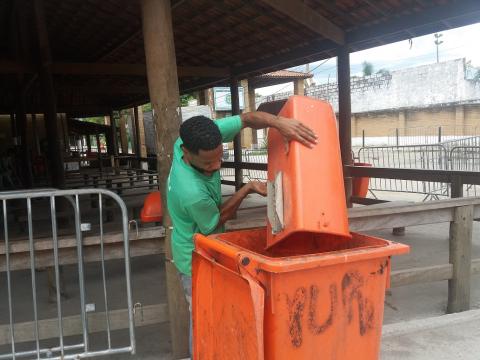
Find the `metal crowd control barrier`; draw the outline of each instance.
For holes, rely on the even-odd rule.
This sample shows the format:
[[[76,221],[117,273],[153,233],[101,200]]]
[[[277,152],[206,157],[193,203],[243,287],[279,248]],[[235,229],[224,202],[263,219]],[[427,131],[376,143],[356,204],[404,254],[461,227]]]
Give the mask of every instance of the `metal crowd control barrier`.
[[[448,125],[446,126],[428,126],[399,128],[391,128],[388,132],[388,144],[392,146],[417,145],[437,144],[452,141],[459,141],[469,139],[478,138],[479,128],[472,125]]]
[[[451,151],[453,148],[461,146],[466,146],[470,147],[475,146],[480,146],[480,136],[469,136],[471,137],[466,137],[459,139],[451,140],[442,142],[442,145],[448,150],[446,151]]]
[[[0,282],[0,324],[6,320],[7,325],[0,325],[0,339],[7,339],[0,348],[0,359],[76,359],[124,353],[135,354],[135,341],[131,283],[127,209],[122,199],[113,192],[101,189],[57,190],[43,190],[0,192],[3,241],[0,246],[0,274],[6,273],[6,286]],[[125,279],[125,294],[128,317],[128,344],[121,344],[113,338],[109,302],[113,296],[107,289],[107,274],[105,260],[103,214],[103,203],[106,197],[117,202],[122,215],[121,222],[122,229]],[[66,312],[72,310],[72,305],[67,306],[62,299],[61,268],[67,261],[59,256],[59,244],[62,240],[57,222],[58,208],[62,206],[68,206],[67,202],[59,199],[66,199],[73,208],[76,245],[76,264],[78,275],[79,301],[79,315],[82,331],[81,340],[69,337],[68,332],[73,325],[66,326],[67,319]],[[91,223],[82,222],[81,196],[87,196],[90,202],[91,195],[98,198],[98,207],[95,211],[99,214],[98,229],[100,238],[101,288],[101,296],[93,291],[89,295],[86,271],[84,267],[84,255],[83,232],[91,230]],[[51,258],[53,249],[53,264],[56,312],[56,318],[49,323],[58,330],[58,344],[51,346],[55,339],[45,337],[44,320],[41,315],[42,306],[38,298],[39,291],[36,258]],[[27,262],[20,264],[15,259],[17,245],[10,230],[15,226],[15,221],[9,211],[13,206],[19,206],[26,207],[28,218],[28,243]],[[48,246],[40,246],[34,235],[34,204],[46,200],[51,217],[51,237]],[[103,308],[106,341],[99,341],[97,336],[93,340],[89,333],[89,314],[96,311],[96,307]],[[16,297],[16,290],[25,287],[29,282],[31,286],[31,304],[23,304],[24,298]],[[21,329],[21,340],[16,340],[16,330]],[[29,276],[18,270],[29,269]],[[6,307],[8,315],[2,314],[6,308],[1,304],[8,304]],[[21,318],[21,322],[16,323],[16,317]],[[115,301],[120,301],[116,292]],[[100,321],[97,315],[94,322]]]
[[[220,170],[220,175],[222,180],[234,180],[235,175],[235,171],[234,168],[226,168],[222,167]],[[234,151],[232,150],[224,150],[223,156],[222,160],[225,162],[233,162],[234,160]]]
[[[450,170],[465,171],[480,172],[480,146],[454,146],[450,151]],[[464,196],[480,196],[480,187],[477,185],[469,184],[465,184],[463,190]]]
[[[268,157],[266,150],[258,149],[250,150],[242,149],[242,161],[245,163],[264,163],[266,166]],[[244,169],[243,173],[245,178],[250,181],[251,180],[256,180],[267,181],[267,172],[263,170]],[[220,171],[221,179],[224,180],[234,180],[235,172],[234,168],[230,168],[222,167]],[[224,152],[223,161],[228,162],[234,162],[233,150],[225,150]]]
[[[407,145],[403,146],[390,146],[368,147],[361,148],[358,152],[358,162],[371,164],[375,167],[388,168],[418,169],[441,170],[448,170],[448,155],[447,151],[443,145]],[[390,191],[399,192],[418,193],[426,195],[425,199],[430,198],[437,198],[440,196],[449,196],[449,185],[444,183],[410,180],[388,179],[374,178],[370,180],[369,190],[374,191]]]
[[[381,168],[439,170],[476,171],[480,171],[480,136],[471,136],[453,140],[445,141],[440,144],[408,145],[398,146],[385,146],[363,147],[359,149],[358,154],[355,160],[362,163],[368,163]],[[371,178],[369,188],[374,196],[374,191],[384,191],[425,194],[424,200],[451,196],[451,188],[449,183],[429,181],[377,178]],[[250,165],[266,165],[268,161],[267,153],[259,149],[257,150],[243,150],[242,157],[244,168],[244,176],[249,180],[267,181],[267,172],[258,166],[247,167]],[[480,187],[476,185],[464,185],[463,196],[480,196]],[[234,167],[226,167],[221,169],[222,180],[234,179]],[[233,162],[233,150],[225,152],[224,161]]]
[[[259,149],[257,150],[249,150],[245,151],[244,162],[251,163],[261,163],[268,164],[268,155],[266,149]],[[261,170],[247,169],[249,170],[245,170],[247,176],[249,180],[254,180],[267,181],[267,171]]]

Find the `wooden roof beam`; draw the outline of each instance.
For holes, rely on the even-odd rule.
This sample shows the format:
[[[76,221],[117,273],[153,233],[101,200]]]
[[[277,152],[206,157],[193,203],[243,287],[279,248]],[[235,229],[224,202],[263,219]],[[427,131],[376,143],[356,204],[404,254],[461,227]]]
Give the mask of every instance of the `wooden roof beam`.
[[[73,75],[116,75],[139,76],[146,76],[146,69],[144,64],[124,64],[94,63],[52,63],[52,74]]]
[[[145,64],[130,64],[108,63],[51,63],[51,70],[53,74],[72,75],[113,75],[136,76],[146,77],[146,68]],[[228,68],[201,66],[179,66],[178,71],[179,77],[210,77],[221,78],[228,77],[230,73]],[[6,60],[0,60],[0,74],[31,73],[37,73],[37,68],[34,64],[13,62]]]
[[[138,76],[146,76],[146,68],[145,64],[128,64],[106,63],[52,63],[52,70],[54,74],[88,75],[115,75]],[[179,77],[225,77],[230,73],[228,68],[205,67],[185,66],[178,66],[178,73]]]
[[[325,17],[321,15],[314,9],[304,4],[303,0],[262,0],[262,1],[291,19],[315,32],[325,38],[331,40],[340,45],[345,45],[345,34],[343,30]]]
[[[116,84],[110,86],[103,84],[94,86],[83,85],[79,86],[75,85],[69,86],[61,85],[63,86],[58,86],[58,92],[63,94],[71,92],[73,93],[103,95],[101,94],[107,95],[116,94],[120,95],[139,94],[148,94],[148,87],[139,85],[126,85],[124,86]]]

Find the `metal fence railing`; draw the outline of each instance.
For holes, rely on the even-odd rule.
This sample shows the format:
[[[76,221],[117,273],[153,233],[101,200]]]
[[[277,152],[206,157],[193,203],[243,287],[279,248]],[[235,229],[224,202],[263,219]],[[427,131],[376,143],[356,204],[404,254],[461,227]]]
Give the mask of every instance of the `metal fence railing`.
[[[127,209],[122,199],[113,192],[102,189],[61,190],[40,190],[0,192],[0,198],[2,225],[0,241],[0,359],[76,359],[135,352],[135,342],[129,253]],[[122,241],[117,250],[124,253],[124,274],[115,273],[115,280],[108,274],[104,247],[106,232],[103,222],[103,209],[106,198],[116,203],[121,213]],[[82,241],[85,233],[97,233],[100,240],[98,251],[98,272],[101,277],[100,284],[89,277],[84,258],[85,253],[91,254],[92,247]],[[128,323],[127,341],[123,335],[113,332],[114,326],[110,320],[112,311],[110,303],[114,302],[127,309],[124,322]],[[53,309],[47,310],[42,297],[41,276],[38,270],[46,266],[50,282],[49,289],[53,288],[51,300],[54,304],[54,318],[49,318]],[[76,280],[69,283],[69,288],[75,287],[78,297],[67,302],[64,298],[63,270],[66,265]],[[19,238],[14,212],[25,211],[27,215],[26,240]],[[74,236],[67,240],[62,234],[65,211],[74,220],[66,230],[74,229]],[[90,336],[89,316],[95,316],[95,328],[100,324],[105,330],[105,334]],[[95,210],[82,211],[85,196],[90,204],[92,197],[99,203]],[[35,217],[41,212],[50,214],[51,222],[40,226]],[[123,282],[122,293],[108,291],[113,283],[118,284]],[[67,241],[74,241],[66,252],[64,246]],[[76,328],[81,336],[71,337]],[[72,324],[72,317],[78,319]]]
[[[471,137],[466,137],[453,140],[445,141],[441,143],[445,148],[449,151],[454,148],[460,146],[480,146],[480,136],[469,136]]]
[[[242,161],[246,163],[263,163],[267,164],[268,157],[266,149],[242,149]],[[267,171],[261,170],[244,169],[243,174],[246,181],[256,180],[267,181]],[[234,168],[221,168],[220,173],[222,180],[234,180],[235,172]],[[223,161],[233,162],[234,160],[233,150],[225,150],[224,152]]]
[[[440,145],[407,145],[405,146],[391,146],[369,147],[361,148],[358,152],[358,161],[362,163],[368,163],[375,167],[390,168],[417,169],[448,170],[448,153],[444,146]],[[407,180],[374,178],[370,180],[369,190],[374,191],[388,191],[418,193],[435,198],[449,195],[449,188],[448,184],[443,183]]]
[[[448,125],[446,126],[425,126],[417,127],[395,128],[390,128],[388,132],[388,145],[392,146],[415,145],[420,145],[444,143],[449,141],[453,141],[479,137],[480,133],[480,128],[473,125]]]
[[[451,170],[466,171],[480,171],[480,136],[469,136],[446,141],[436,144],[389,146],[369,146],[360,148],[354,157],[356,162],[367,163],[375,167],[398,169]],[[450,184],[441,182],[394,179],[371,178],[369,188],[373,195],[375,191],[416,193],[425,195],[425,200],[451,196],[451,189]],[[242,150],[242,159],[243,163],[267,164],[268,160],[268,154],[263,148],[256,150]],[[243,169],[244,180],[267,180],[267,172],[263,170]],[[463,196],[475,196],[480,195],[480,188],[476,185],[464,185]],[[234,176],[234,168],[221,168],[222,180],[232,180]],[[225,161],[233,162],[233,150],[229,150],[224,157]]]
[[[245,151],[245,162],[250,163],[262,163],[267,164],[268,160],[268,155],[266,149],[260,149],[256,150],[249,150]],[[249,180],[254,180],[267,181],[267,171],[261,170],[257,170],[247,169],[245,174]]]
[[[233,168],[226,168],[222,167],[220,170],[220,175],[222,180],[234,180],[235,174],[235,169]],[[228,162],[233,162],[234,160],[234,150],[230,149],[228,150],[224,149],[223,154],[223,161]],[[244,152],[242,149],[242,160]]]
[[[476,172],[480,172],[480,146],[456,146],[451,149],[449,155],[449,160],[450,170],[469,171]],[[463,190],[464,196],[480,196],[480,187],[477,185],[466,185],[465,183]]]

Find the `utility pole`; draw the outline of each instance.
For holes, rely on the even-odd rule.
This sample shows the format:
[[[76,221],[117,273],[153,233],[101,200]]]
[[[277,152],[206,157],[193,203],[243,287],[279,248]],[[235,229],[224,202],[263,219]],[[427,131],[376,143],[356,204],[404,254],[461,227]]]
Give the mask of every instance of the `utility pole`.
[[[443,36],[443,34],[437,33],[434,34],[435,40],[434,42],[436,46],[436,62],[439,63],[439,45],[440,45],[444,42],[439,39]]]

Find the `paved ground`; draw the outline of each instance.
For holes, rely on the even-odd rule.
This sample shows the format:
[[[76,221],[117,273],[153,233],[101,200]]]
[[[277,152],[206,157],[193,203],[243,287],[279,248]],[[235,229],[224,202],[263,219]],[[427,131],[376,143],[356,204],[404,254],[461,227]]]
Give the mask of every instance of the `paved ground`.
[[[478,360],[480,356],[480,310],[473,310],[467,312],[404,322],[384,326],[382,344],[381,359],[390,360],[450,360],[454,359],[471,360]]]

